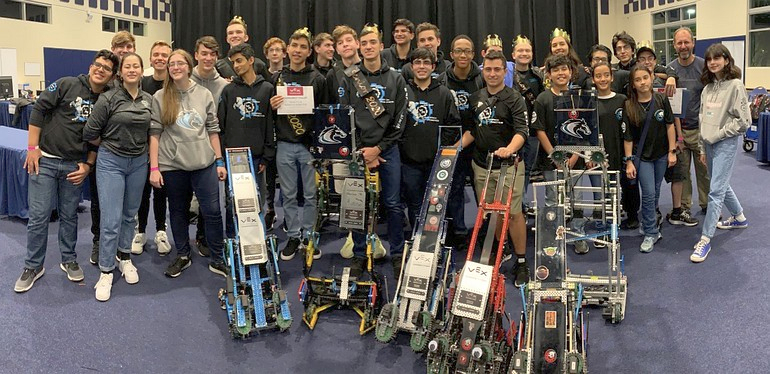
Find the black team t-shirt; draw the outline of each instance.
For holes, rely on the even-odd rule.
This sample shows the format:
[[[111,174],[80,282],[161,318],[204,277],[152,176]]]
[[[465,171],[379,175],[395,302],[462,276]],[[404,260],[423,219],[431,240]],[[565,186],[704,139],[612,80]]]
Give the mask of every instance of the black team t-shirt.
[[[620,170],[622,165],[623,149],[623,135],[621,127],[623,115],[623,106],[626,99],[626,95],[613,93],[610,97],[598,97],[598,108],[599,128],[603,138],[605,151],[607,152],[610,170]]]
[[[632,123],[625,108],[623,112],[623,122],[624,140],[634,142],[634,154],[636,154],[636,150],[642,134],[647,115],[646,109],[648,104],[651,105],[653,100],[655,103],[655,108],[650,121],[649,128],[642,150],[640,159],[644,161],[654,161],[666,155],[669,149],[667,133],[667,127],[670,123],[673,127],[674,116],[668,99],[661,93],[654,92],[652,101],[645,103],[633,103],[640,112],[640,118],[639,123]]]

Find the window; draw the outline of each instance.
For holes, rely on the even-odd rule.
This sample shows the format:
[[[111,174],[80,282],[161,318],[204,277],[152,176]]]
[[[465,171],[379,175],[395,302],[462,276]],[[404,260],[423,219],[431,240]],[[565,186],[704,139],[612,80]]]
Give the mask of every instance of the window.
[[[114,18],[110,17],[104,17],[103,15],[102,20],[102,30],[108,32],[116,32],[116,21]]]
[[[6,18],[45,23],[49,23],[49,6],[32,3],[20,0],[0,0],[0,18]]]
[[[102,19],[102,31],[109,32],[113,33],[119,31],[127,31],[131,32],[135,36],[144,36],[145,32],[146,24],[139,22],[130,21],[130,20],[119,19],[111,17],[103,16]]]
[[[5,18],[17,19],[19,20],[23,19],[22,14],[22,4],[16,1],[4,0],[0,0],[0,17]]]
[[[144,36],[144,30],[145,26],[143,23],[137,22],[133,22],[133,29],[132,34],[135,36]]]
[[[673,44],[673,36],[676,30],[682,27],[689,27],[693,32],[693,36],[696,37],[696,5],[689,5],[689,6],[652,13],[653,27],[653,44],[660,64],[666,65],[677,57]],[[761,0],[748,0],[751,1],[763,1]],[[763,0],[769,2],[770,0]]]
[[[25,19],[28,21],[38,22],[45,23],[49,23],[48,16],[48,7],[35,4],[31,4],[27,3],[29,4],[25,4]]]
[[[770,67],[770,0],[749,0],[749,67]]]

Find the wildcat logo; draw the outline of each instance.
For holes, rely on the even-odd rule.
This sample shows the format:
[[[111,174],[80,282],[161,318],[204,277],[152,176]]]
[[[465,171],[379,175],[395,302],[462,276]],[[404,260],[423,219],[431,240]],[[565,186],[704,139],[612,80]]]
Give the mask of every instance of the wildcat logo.
[[[258,101],[250,97],[241,98],[243,97],[236,97],[236,101],[233,105],[234,109],[238,110],[241,116],[240,120],[243,120],[247,118],[260,117],[264,117],[259,111],[259,101]]]
[[[450,90],[453,96],[456,105],[459,111],[464,111],[469,109],[469,103],[468,103],[470,95],[467,91],[463,90]]]
[[[416,125],[423,124],[428,121],[434,119],[432,118],[433,110],[433,104],[420,100],[419,102],[409,101],[407,109]]]
[[[615,112],[615,116],[617,120],[622,120],[623,110],[622,108],[617,108]]]
[[[349,135],[335,125],[324,128],[324,130],[319,134],[318,139],[319,143],[327,145],[341,144],[343,139],[344,139]]]
[[[82,122],[86,122],[92,110],[92,104],[90,100],[85,100],[78,96],[74,101],[70,102],[70,107],[75,109],[73,121]]]
[[[177,116],[176,124],[184,129],[193,131],[197,131],[199,127],[203,126],[204,122],[202,117],[196,110],[192,109],[192,110],[181,110]]]
[[[657,121],[662,122],[664,119],[664,112],[662,109],[658,109],[654,114],[655,117]]]
[[[497,123],[495,119],[495,112],[496,112],[494,107],[487,107],[477,115],[480,127],[481,126],[485,126],[493,123]]]
[[[571,119],[564,122],[561,127],[561,131],[566,134],[573,137],[580,139],[591,136],[592,132],[585,119],[581,118],[579,119]]]

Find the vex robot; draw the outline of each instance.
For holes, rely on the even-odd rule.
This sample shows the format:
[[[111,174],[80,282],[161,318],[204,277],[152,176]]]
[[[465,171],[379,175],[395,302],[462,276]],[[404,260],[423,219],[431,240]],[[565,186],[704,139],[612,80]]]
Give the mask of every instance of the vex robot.
[[[314,121],[314,144],[311,150],[318,159],[314,161],[317,171],[319,212],[329,211],[332,203],[330,188],[332,180],[341,179],[339,207],[339,226],[343,229],[366,231],[366,266],[364,275],[360,278],[351,276],[349,267],[344,267],[341,273],[332,272],[330,276],[320,276],[311,274],[314,250],[319,244],[321,226],[330,214],[320,213],[305,251],[303,266],[304,277],[300,284],[298,292],[300,301],[304,304],[303,320],[311,330],[315,327],[320,313],[335,308],[348,308],[353,310],[360,316],[359,333],[363,335],[374,328],[376,318],[382,303],[378,296],[381,286],[380,276],[373,269],[373,252],[378,240],[374,232],[377,219],[377,210],[379,198],[379,181],[377,172],[369,172],[355,147],[355,128],[352,108],[344,106],[326,106],[316,109],[316,121]],[[347,176],[342,177],[329,173],[329,166],[333,163],[346,165],[348,170]]]
[[[255,169],[252,160],[250,148],[227,148],[225,152],[227,161],[229,194],[236,232],[235,238],[227,238],[225,244],[226,288],[219,290],[219,298],[223,308],[227,313],[230,330],[234,337],[245,338],[259,331],[273,329],[284,331],[290,327],[292,319],[286,294],[282,289],[275,236],[266,234],[263,213],[260,208]]]
[[[506,178],[511,178],[507,169],[519,166],[510,159],[502,160],[499,177],[492,202],[487,204],[487,194],[493,192],[488,189],[493,158],[491,153],[488,160],[489,167],[465,263],[460,273],[456,275],[448,300],[446,321],[443,327],[428,344],[427,365],[428,373],[503,373],[507,367],[512,350],[511,336],[504,321],[505,313],[505,278],[500,270],[504,246],[507,238],[512,190],[505,185],[515,186],[514,180],[506,184]],[[480,253],[475,246],[481,230],[485,225],[487,229]],[[495,234],[498,227],[500,234],[496,239]]]
[[[411,333],[410,346],[416,352],[423,352],[434,335],[443,322],[446,306],[447,282],[451,264],[451,249],[444,246],[446,228],[445,214],[455,166],[460,152],[460,147],[441,147],[438,151],[430,174],[431,178],[427,184],[422,206],[415,227],[412,240],[407,242],[394,299],[383,307],[378,318],[375,333],[376,339],[384,343],[391,341],[399,330]]]

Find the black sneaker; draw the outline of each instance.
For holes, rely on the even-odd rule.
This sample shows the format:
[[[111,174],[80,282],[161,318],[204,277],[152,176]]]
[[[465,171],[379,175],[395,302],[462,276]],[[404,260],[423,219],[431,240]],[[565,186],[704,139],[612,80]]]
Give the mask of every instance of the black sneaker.
[[[89,259],[89,262],[93,265],[98,265],[99,259],[99,241],[96,241],[93,243],[91,255]]]
[[[205,239],[196,239],[195,243],[198,250],[198,254],[202,257],[209,257],[212,255],[211,254],[210,250],[206,244],[206,243]]]
[[[675,225],[683,225],[689,227],[697,226],[699,223],[699,221],[690,215],[692,214],[687,210],[683,210],[677,214],[677,213],[673,211],[667,215],[667,219],[670,224]]]
[[[281,251],[280,258],[281,256],[281,260],[288,261],[293,259],[300,245],[300,238],[289,238],[289,240]]]
[[[220,260],[216,260],[209,263],[209,269],[212,273],[217,274],[222,276],[226,276],[227,272],[227,270],[224,261]]]
[[[527,262],[517,262],[514,267],[513,271],[514,277],[513,281],[515,287],[519,288],[525,284],[529,281],[529,270]]]
[[[350,266],[350,277],[358,279],[362,277],[366,263],[366,258],[357,256],[351,259]]]
[[[188,257],[178,256],[173,263],[168,266],[165,272],[165,275],[173,278],[177,277],[181,274],[183,270],[187,269],[191,265],[191,261]]]
[[[633,230],[639,228],[640,224],[638,220],[638,219],[629,218],[621,222],[620,228],[624,230]]]
[[[272,231],[276,218],[276,214],[274,210],[267,210],[264,217],[266,230],[270,231],[271,229]]]
[[[402,255],[393,255],[391,259],[391,263],[393,270],[394,275],[394,279],[400,279],[401,274],[402,260]]]

